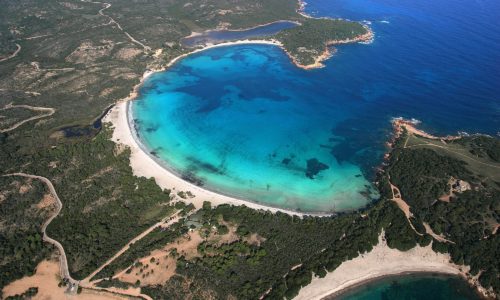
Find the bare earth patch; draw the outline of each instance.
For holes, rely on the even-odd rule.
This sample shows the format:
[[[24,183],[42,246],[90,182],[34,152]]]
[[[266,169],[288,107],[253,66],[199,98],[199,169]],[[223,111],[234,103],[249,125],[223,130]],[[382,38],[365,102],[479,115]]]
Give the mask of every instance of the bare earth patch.
[[[65,287],[57,287],[60,281],[59,272],[59,263],[56,261],[44,260],[36,267],[36,273],[32,276],[24,277],[9,284],[2,291],[4,297],[12,296],[23,293],[31,287],[38,287],[38,293],[33,299],[53,300],[60,299],[67,299],[69,298],[77,300],[96,300],[119,299],[128,299],[112,294],[94,291],[83,290],[81,294],[71,296],[65,293]]]
[[[197,247],[203,240],[197,231],[194,231],[161,249],[155,250],[148,256],[139,259],[139,261],[142,265],[136,267],[132,267],[129,273],[125,269],[113,277],[121,281],[134,284],[138,279],[141,283],[141,286],[158,284],[162,284],[169,280],[175,274],[177,259],[171,256],[170,254],[173,249],[176,249],[177,253],[184,256],[188,259],[198,256]]]
[[[45,194],[41,201],[35,206],[39,209],[43,209],[48,207],[54,204],[55,204],[55,200],[51,194],[49,193],[47,194]]]
[[[100,58],[109,56],[114,46],[113,42],[107,41],[101,41],[104,43],[101,45],[96,45],[91,41],[87,40],[89,41],[85,41],[78,47],[68,56],[66,58],[67,61],[75,63],[91,64]]]
[[[423,224],[425,228],[427,234],[431,235],[433,238],[440,242],[446,243],[450,243],[454,244],[454,242],[447,239],[442,235],[439,235],[434,232],[428,223],[424,222]]]
[[[254,233],[249,236],[242,239],[249,244],[257,246],[260,246],[266,239],[258,234],[256,233]]]
[[[30,183],[26,184],[24,184],[20,186],[19,190],[19,194],[23,195],[24,194],[31,190],[32,187]]]
[[[114,56],[118,59],[126,61],[130,61],[132,60],[143,52],[141,49],[135,48],[123,48],[119,50]]]

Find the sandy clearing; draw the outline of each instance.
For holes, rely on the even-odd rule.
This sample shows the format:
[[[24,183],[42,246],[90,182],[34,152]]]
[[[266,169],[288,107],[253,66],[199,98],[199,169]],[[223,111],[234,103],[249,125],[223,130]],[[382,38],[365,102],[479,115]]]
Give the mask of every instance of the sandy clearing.
[[[143,265],[140,267],[131,267],[131,273],[121,272],[119,276],[115,277],[121,281],[133,284],[138,280],[141,282],[141,286],[148,285],[164,284],[167,281],[175,274],[176,264],[176,259],[169,256],[163,251],[158,251],[153,255],[139,260]],[[154,258],[154,262],[150,262],[151,258]]]
[[[134,284],[139,279],[141,283],[141,286],[159,284],[165,283],[171,277],[175,274],[177,259],[171,256],[170,255],[171,250],[175,248],[178,254],[185,256],[188,260],[198,256],[197,246],[204,241],[203,240],[197,231],[193,231],[160,249],[154,250],[151,254],[138,260],[142,263],[142,266],[132,267],[131,272],[127,273],[127,269],[123,270],[116,274],[113,278],[126,282]],[[154,261],[150,260],[154,257]]]
[[[393,198],[390,200],[394,201],[403,212],[408,220],[411,216],[412,218],[412,214],[410,210],[410,206],[401,198],[401,194],[400,190],[396,186],[391,183],[390,184],[393,195]]]
[[[65,294],[65,287],[57,287],[60,281],[59,270],[59,263],[56,261],[48,260],[44,260],[37,266],[35,274],[31,276],[24,277],[9,284],[2,291],[4,297],[12,296],[17,294],[21,294],[31,287],[38,287],[38,293],[33,299],[53,300],[60,299],[89,300],[129,299],[127,298],[112,294],[87,290],[84,289],[81,294],[75,295]]]
[[[56,201],[53,196],[49,193],[48,193],[44,195],[42,199],[36,206],[39,209],[43,209],[52,205],[56,203]]]
[[[91,286],[90,280],[103,269],[121,255],[129,249],[131,245],[143,238],[155,229],[162,225],[162,224],[167,223],[167,226],[171,225],[179,220],[179,211],[175,213],[164,217],[158,222],[154,224],[146,230],[141,233],[137,236],[132,239],[123,247],[115,254],[102,265],[97,269],[80,282],[80,285],[85,287],[87,286]]]

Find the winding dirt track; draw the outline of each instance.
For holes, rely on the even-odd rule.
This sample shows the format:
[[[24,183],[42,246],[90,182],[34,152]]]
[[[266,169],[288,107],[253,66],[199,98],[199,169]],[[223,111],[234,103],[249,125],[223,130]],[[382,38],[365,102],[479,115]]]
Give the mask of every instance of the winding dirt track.
[[[16,105],[8,104],[2,109],[0,110],[4,110],[14,108],[23,108],[35,111],[39,111],[44,112],[44,113],[29,118],[21,121],[5,129],[0,129],[0,133],[3,133],[11,131],[28,122],[36,120],[42,118],[50,116],[54,114],[56,110],[53,108],[39,107],[35,107],[27,105]]]
[[[140,46],[144,49],[145,52],[149,52],[151,49],[150,47],[145,45],[133,37],[127,32],[125,31],[119,23],[110,16],[104,13],[104,10],[108,9],[112,6],[110,3],[100,2],[95,1],[81,0],[83,2],[92,3],[97,4],[104,5],[104,7],[98,11],[99,15],[106,17],[110,19],[110,22],[114,23],[118,28],[121,31],[134,43]]]
[[[17,56],[21,49],[21,46],[20,45],[16,43],[17,48],[14,53],[7,57],[0,59],[0,62],[6,61],[13,58]]]
[[[52,216],[47,220],[43,224],[41,229],[43,236],[43,241],[47,242],[55,246],[58,250],[60,254],[59,261],[60,259],[60,276],[63,278],[68,280],[72,285],[77,286],[79,282],[71,277],[68,267],[67,259],[65,251],[63,247],[58,241],[53,239],[47,235],[46,230],[47,226],[51,223],[54,218],[58,216],[62,208],[62,203],[56,192],[54,187],[50,180],[44,177],[40,176],[23,173],[13,173],[9,174],[3,175],[3,177],[13,176],[17,176],[39,180],[43,182],[48,188],[51,194],[56,200],[56,210]]]

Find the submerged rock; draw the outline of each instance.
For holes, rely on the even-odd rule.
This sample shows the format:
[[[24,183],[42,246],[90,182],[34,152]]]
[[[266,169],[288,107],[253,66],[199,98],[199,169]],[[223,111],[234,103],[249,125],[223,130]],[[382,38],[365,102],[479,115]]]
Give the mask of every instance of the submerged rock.
[[[311,179],[314,179],[314,176],[318,174],[319,172],[324,170],[329,169],[329,166],[321,162],[317,159],[316,158],[312,158],[312,159],[307,160],[307,165],[306,176]]]

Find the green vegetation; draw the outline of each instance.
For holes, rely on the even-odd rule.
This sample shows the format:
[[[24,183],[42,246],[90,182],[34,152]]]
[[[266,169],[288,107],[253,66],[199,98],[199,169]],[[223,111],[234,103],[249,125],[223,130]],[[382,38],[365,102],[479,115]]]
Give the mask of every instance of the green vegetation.
[[[500,263],[498,251],[500,247],[500,239],[497,234],[493,234],[500,222],[500,190],[498,184],[491,184],[491,177],[485,175],[494,168],[500,168],[495,155],[499,149],[499,140],[482,136],[476,137],[467,137],[451,142],[444,146],[442,142],[429,140],[419,137],[410,136],[413,140],[404,148],[400,144],[392,153],[386,172],[392,183],[399,187],[403,198],[409,204],[416,219],[428,223],[434,232],[442,235],[453,243],[442,243],[434,241],[433,248],[437,251],[450,253],[453,261],[458,264],[471,265],[471,274],[475,275],[481,272],[479,280],[482,285],[487,288],[491,286],[497,294],[500,290],[500,285],[498,279],[500,275]],[[444,194],[448,194],[450,189],[447,181],[452,177],[468,181],[473,189],[460,193],[455,193],[448,203],[437,199]],[[482,161],[473,160],[475,156],[483,157]],[[477,155],[480,151],[484,155]],[[462,161],[455,157],[462,157]]]
[[[172,225],[167,229],[157,228],[147,235],[142,239],[131,245],[131,247],[114,261],[93,277],[92,280],[109,277],[112,277],[118,271],[120,271],[130,267],[134,264],[137,259],[147,256],[154,250],[158,249],[173,241],[177,238],[188,232],[188,229],[182,220]]]
[[[185,293],[201,296],[200,291],[208,290],[219,298],[226,298],[231,295],[243,299],[257,299],[270,288],[273,289],[266,297],[270,299],[294,296],[300,288],[309,282],[313,273],[323,276],[329,271],[334,270],[344,260],[356,257],[360,253],[369,252],[377,242],[380,232],[384,227],[389,245],[404,250],[415,246],[417,241],[424,245],[429,243],[430,237],[421,238],[412,231],[402,213],[392,202],[382,201],[366,212],[364,217],[359,213],[326,218],[312,217],[298,218],[281,213],[273,214],[268,212],[256,211],[248,208],[223,205],[211,210],[207,205],[201,212],[201,223],[217,224],[219,219],[232,224],[238,224],[238,233],[247,236],[252,233],[257,233],[266,239],[259,246],[251,245],[241,241],[219,245],[202,243],[198,249],[202,257],[188,260],[181,256],[178,260],[176,275],[163,286],[149,287],[144,290],[154,299],[175,299]],[[183,277],[193,281],[188,290],[175,288],[182,285]]]
[[[197,0],[191,2],[162,0],[133,2],[107,1],[112,5],[105,9],[105,3],[78,1],[67,1],[5,0],[0,11],[0,57],[6,57],[17,49],[16,42],[22,47],[16,57],[1,62],[0,83],[0,108],[9,103],[55,108],[56,113],[50,117],[27,123],[10,132],[0,134],[0,170],[5,173],[22,171],[47,177],[52,181],[63,203],[63,210],[48,228],[48,233],[61,242],[66,250],[71,273],[78,278],[86,276],[137,234],[174,210],[167,204],[169,197],[168,192],[160,190],[153,181],[134,177],[128,163],[128,151],[117,148],[109,139],[109,132],[98,134],[94,139],[90,136],[65,139],[60,129],[72,126],[87,128],[108,107],[119,99],[126,97],[138,82],[147,68],[154,68],[164,65],[172,58],[188,51],[179,44],[179,39],[195,31],[212,29],[220,25],[235,29],[254,26],[283,19],[296,20],[303,17],[296,13],[297,2],[288,0],[225,1]],[[45,255],[43,251],[34,251],[38,254],[22,255],[26,263],[1,264],[2,268],[13,268],[2,272],[2,284],[33,272],[39,258]],[[33,249],[41,248],[41,242],[35,236],[39,226],[22,233],[15,231],[2,232],[2,238],[38,244]],[[28,116],[26,110],[10,109],[3,112],[2,128]],[[2,242],[0,248],[4,261],[16,256],[10,242]],[[2,182],[2,192],[8,192],[14,188]],[[162,49],[162,55],[154,56],[152,50]],[[145,47],[129,38],[126,33],[140,41]],[[25,195],[17,195],[15,200],[24,199]]]
[[[0,231],[0,296],[1,298],[1,291],[5,285],[14,280],[22,278],[25,275],[33,275],[35,268],[42,259],[46,258],[52,249],[42,243],[41,225],[49,215],[51,211],[51,207],[36,207],[46,193],[44,184],[36,180],[28,180],[21,177],[0,177],[0,218],[1,222]]]
[[[220,27],[231,29],[243,29],[280,20],[298,20],[303,18],[296,11],[299,2],[292,0],[255,0],[251,1],[239,0],[217,0],[171,1],[165,0],[155,1],[125,2],[116,0],[110,2],[113,6],[107,12],[119,22],[125,24],[124,29],[134,36],[144,37],[143,42],[156,48],[164,46],[164,41],[178,42],[181,38],[188,35],[192,32],[199,32]]]
[[[71,273],[77,278],[82,278],[89,274],[126,244],[129,240],[166,216],[173,213],[175,208],[169,205],[170,198],[169,191],[162,191],[153,180],[133,176],[129,163],[129,150],[117,148],[110,139],[110,131],[106,129],[91,140],[72,142],[65,140],[56,146],[49,149],[42,148],[29,156],[20,156],[13,162],[11,156],[17,154],[16,148],[10,148],[9,139],[1,146],[7,151],[1,152],[3,164],[24,164],[24,168],[17,169],[7,166],[3,168],[44,176],[51,180],[63,204],[63,208],[60,214],[47,229],[48,235],[61,242],[67,254]]]
[[[495,162],[500,163],[500,140],[481,135],[477,136],[473,136],[457,140],[457,143],[466,147],[469,148],[469,151],[473,156],[481,158],[488,158]]]
[[[62,243],[67,253],[71,272],[79,279],[90,273],[127,243],[129,240],[166,216],[173,213],[175,209],[167,204],[170,200],[169,192],[161,190],[153,180],[133,176],[129,164],[129,149],[117,154],[114,142],[109,141],[110,135],[109,130],[105,130],[94,139],[86,143],[67,144],[61,145],[47,152],[42,152],[35,158],[46,163],[56,161],[59,167],[54,169],[30,169],[29,172],[35,174],[47,174],[52,180],[64,205],[60,215],[48,228],[48,234]],[[72,157],[66,154],[73,153]]]
[[[28,109],[22,108],[12,108],[8,109],[3,109],[5,110],[0,109],[0,115],[4,117],[0,117],[0,130],[8,128],[19,122],[37,115],[37,112],[34,112]]]
[[[289,54],[301,65],[309,65],[315,63],[315,58],[321,55],[327,49],[327,45],[335,41],[341,41],[349,39],[353,39],[359,36],[367,33],[367,29],[359,23],[350,21],[329,19],[318,19],[306,18],[300,21],[301,25],[281,32],[276,35],[276,39],[280,41]]]
[[[500,189],[500,180],[499,163],[496,159],[500,148],[500,141],[497,139],[480,135],[476,135],[453,140],[449,140],[444,143],[439,140],[433,140],[413,135],[410,135],[406,141],[406,148],[415,149],[430,149],[441,155],[456,159],[466,164],[468,170],[474,174],[480,181],[482,186],[493,185]]]
[[[403,198],[409,204],[411,208],[417,210],[428,209],[436,200],[440,196],[449,192],[448,182],[451,177],[467,180],[471,180],[471,174],[465,167],[465,163],[446,156],[437,155],[435,151],[428,149],[412,149],[403,151],[394,150],[387,171],[390,175],[392,183],[400,189]]]
[[[169,203],[171,192],[161,190],[154,181],[133,176],[129,163],[129,152],[110,141],[110,131],[106,128],[98,135],[66,139],[59,129],[70,126],[88,126],[116,101],[127,96],[147,68],[163,66],[172,58],[188,51],[179,44],[179,39],[195,31],[212,29],[220,25],[234,29],[249,27],[282,19],[300,21],[302,25],[279,33],[276,37],[299,64],[308,65],[323,52],[329,41],[353,38],[367,32],[361,24],[339,20],[304,18],[296,13],[297,2],[288,0],[210,0],[108,1],[112,6],[98,14],[105,4],[71,0],[67,1],[5,0],[0,11],[0,58],[15,52],[17,43],[23,48],[16,57],[0,63],[0,108],[9,103],[55,108],[56,113],[48,118],[24,125],[10,132],[0,134],[0,169],[2,173],[23,172],[48,177],[54,185],[63,203],[61,214],[49,225],[48,234],[62,243],[67,253],[70,270],[75,277],[83,279],[138,234],[175,210]],[[409,136],[406,148],[398,142],[385,173],[379,178],[380,202],[363,211],[326,218],[298,218],[279,213],[273,214],[242,207],[222,206],[212,209],[206,204],[201,213],[202,230],[207,234],[214,223],[219,234],[229,233],[229,229],[220,220],[238,226],[239,241],[220,245],[203,243],[200,247],[201,257],[190,259],[178,257],[177,275],[161,286],[146,287],[142,290],[156,299],[181,298],[189,294],[201,298],[258,298],[272,288],[266,298],[292,298],[314,275],[323,276],[346,260],[371,250],[383,228],[389,246],[406,251],[417,244],[426,245],[432,240],[429,235],[419,236],[411,229],[405,217],[395,204],[385,200],[392,197],[388,181],[398,186],[415,217],[412,222],[419,232],[424,232],[422,221],[454,243],[432,242],[435,250],[449,252],[456,263],[470,265],[482,284],[499,292],[499,240],[498,236],[500,185],[498,167],[500,148],[498,139],[476,136],[446,143]],[[50,209],[35,208],[46,192],[41,182],[0,176],[0,288],[14,280],[33,273],[37,264],[50,253],[51,248],[42,243],[40,228]],[[188,230],[184,225],[163,231],[156,229],[98,275],[105,278],[133,264],[137,259],[173,240]],[[471,182],[473,190],[454,195],[449,203],[436,200],[448,190],[450,176]],[[28,116],[26,111],[16,109],[3,111],[2,128]],[[265,239],[258,245],[245,242],[243,238],[255,233]],[[101,283],[106,286],[121,284],[111,279]],[[147,48],[162,49],[162,55],[155,55]],[[139,40],[146,48],[131,40],[125,32]],[[21,193],[20,187],[27,183],[31,188]],[[123,29],[109,19],[110,15]],[[183,213],[194,208],[190,204]]]
[[[131,287],[135,287],[132,284],[120,281],[116,279],[104,279],[97,284],[98,287],[106,288],[110,287],[114,287],[122,289],[127,289]]]
[[[91,135],[66,139],[61,129],[73,126],[86,129],[114,102],[127,96],[147,68],[156,68],[165,64],[172,58],[188,51],[180,45],[179,39],[195,31],[201,31],[223,26],[234,29],[250,27],[284,19],[297,21],[305,19],[297,13],[298,2],[289,0],[221,1],[217,0],[173,1],[168,0],[129,2],[111,0],[108,9],[104,3],[80,1],[64,1],[8,0],[3,2],[0,12],[0,57],[6,57],[17,49],[16,42],[22,48],[16,57],[1,62],[0,83],[0,108],[9,103],[48,107],[57,110],[53,116],[25,124],[10,132],[0,134],[0,169],[4,173],[21,171],[47,177],[52,181],[63,203],[63,211],[48,228],[48,233],[63,244],[68,256],[71,273],[78,278],[86,276],[119,249],[134,236],[173,210],[167,203],[169,198],[168,191],[161,191],[152,180],[134,177],[128,163],[128,151],[117,148],[109,139],[109,131],[93,137],[98,130],[90,129]],[[28,116],[26,110],[10,109],[3,112],[2,128]],[[18,268],[19,274],[31,274],[35,265],[31,264],[29,268]],[[21,275],[5,275],[5,283]],[[6,253],[9,244],[3,242],[0,250]],[[155,49],[162,49],[161,55],[153,55]],[[12,187],[2,185],[2,190],[9,191]],[[132,40],[127,34],[136,38],[139,42]],[[18,240],[28,240],[19,235]]]
[[[169,299],[189,295],[195,298],[206,298],[208,294],[214,298],[226,298],[251,299],[263,296],[267,299],[292,298],[302,287],[310,282],[313,273],[321,277],[339,266],[343,261],[356,257],[361,253],[370,251],[377,241],[378,235],[383,228],[388,246],[404,251],[413,248],[417,243],[426,247],[431,241],[434,251],[450,252],[453,262],[471,266],[471,275],[480,274],[479,279],[482,285],[498,293],[499,259],[500,240],[495,232],[500,220],[500,191],[492,185],[483,185],[487,179],[472,170],[469,165],[451,155],[445,156],[433,150],[434,146],[403,148],[407,137],[403,136],[396,144],[388,166],[378,179],[382,200],[361,212],[327,218],[307,217],[303,219],[279,213],[273,214],[242,207],[223,205],[212,210],[208,204],[195,216],[202,225],[201,230],[214,226],[219,229],[221,222],[238,225],[236,232],[240,237],[239,241],[221,245],[204,242],[198,248],[200,257],[189,260],[181,256],[178,260],[176,275],[163,285],[142,288],[144,292],[156,299]],[[389,177],[391,182],[400,188],[404,200],[408,202],[414,215],[411,221],[422,237],[415,233],[398,207],[391,201],[386,201],[393,196],[389,186]],[[474,189],[460,193],[456,193],[448,203],[436,199],[449,191],[448,181],[451,176],[469,181]],[[440,242],[425,233],[424,221],[436,233],[452,242]],[[265,240],[258,245],[247,244],[243,239],[256,232]],[[483,151],[493,151],[497,144],[493,141],[482,141],[482,145],[492,145]],[[453,145],[469,145],[465,139]]]

